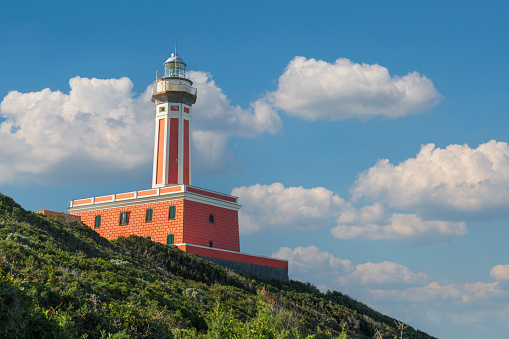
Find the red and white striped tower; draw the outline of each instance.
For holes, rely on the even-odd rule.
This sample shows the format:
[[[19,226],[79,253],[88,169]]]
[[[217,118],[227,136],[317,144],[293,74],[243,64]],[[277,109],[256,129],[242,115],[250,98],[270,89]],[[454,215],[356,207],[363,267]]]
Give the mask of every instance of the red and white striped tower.
[[[155,135],[153,171],[153,178],[152,187],[160,187],[180,184],[191,185],[190,133],[191,117],[191,107],[196,101],[197,97],[196,88],[192,87],[192,82],[186,74],[185,69],[186,65],[176,51],[164,62],[164,75],[157,79],[152,95],[152,101],[156,104]]]

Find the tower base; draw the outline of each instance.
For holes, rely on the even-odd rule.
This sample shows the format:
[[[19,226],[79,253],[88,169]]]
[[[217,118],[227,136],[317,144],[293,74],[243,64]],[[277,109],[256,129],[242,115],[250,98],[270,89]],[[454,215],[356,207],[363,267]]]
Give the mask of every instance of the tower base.
[[[72,216],[81,218],[82,222],[107,239],[112,240],[122,236],[136,235],[148,238],[159,243],[176,246],[184,252],[196,254],[223,267],[248,277],[255,276],[261,279],[288,281],[288,262],[284,260],[242,253],[240,251],[238,212],[241,206],[236,197],[188,185],[173,185],[157,188],[82,199],[72,200],[68,209]]]

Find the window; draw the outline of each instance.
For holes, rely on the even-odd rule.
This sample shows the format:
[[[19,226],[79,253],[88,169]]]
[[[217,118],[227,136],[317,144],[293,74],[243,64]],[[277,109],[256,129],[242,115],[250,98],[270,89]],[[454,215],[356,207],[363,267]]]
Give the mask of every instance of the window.
[[[150,208],[146,210],[146,222],[152,222],[153,213],[153,209],[151,208]]]
[[[176,217],[176,207],[177,206],[173,205],[169,207],[169,220],[174,220]]]
[[[159,108],[159,112],[164,112],[165,110],[165,106],[160,106]]]
[[[167,244],[169,245],[173,245],[174,243],[174,234],[169,234],[167,237]]]
[[[209,241],[209,247],[211,247],[212,249],[213,245],[213,241]]]
[[[121,212],[120,215],[120,225],[128,225],[129,221],[129,212],[125,211],[127,212]]]
[[[209,214],[209,223],[212,223],[213,225],[214,221],[214,215],[213,214]]]
[[[101,215],[96,215],[95,218],[95,228],[100,228],[101,226]]]

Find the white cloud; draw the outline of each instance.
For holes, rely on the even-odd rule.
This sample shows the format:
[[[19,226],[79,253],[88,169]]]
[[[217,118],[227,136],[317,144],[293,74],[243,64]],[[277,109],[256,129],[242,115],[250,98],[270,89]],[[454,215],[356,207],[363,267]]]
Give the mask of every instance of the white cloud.
[[[196,103],[193,107],[193,114],[197,118],[193,120],[193,129],[196,131],[206,131],[216,133],[227,136],[235,135],[245,137],[252,137],[257,136],[264,132],[275,133],[282,127],[281,119],[268,103],[262,99],[258,100],[251,104],[251,109],[243,110],[240,106],[232,106],[229,99],[217,85],[209,73],[194,71],[190,71],[189,74],[197,91],[198,99]]]
[[[214,175],[226,173],[236,168],[240,170],[240,166],[237,161],[233,153],[229,151],[227,146],[228,138],[226,135],[215,132],[205,131],[194,131],[192,134],[193,152],[192,159],[192,169],[193,173],[201,173],[209,175]]]
[[[373,263],[369,262],[364,264],[356,265],[353,272],[345,276],[340,277],[336,280],[341,286],[345,286],[358,284],[365,285],[380,285],[400,283],[409,284],[419,284],[425,282],[430,278],[424,273],[414,273],[407,267],[393,262],[385,261],[380,263]]]
[[[350,260],[337,258],[333,255],[327,252],[321,250],[315,246],[304,247],[300,246],[293,249],[286,247],[282,247],[270,256],[274,257],[289,260],[289,273],[293,280],[294,278],[299,276],[303,276],[307,274],[317,274],[322,276],[331,274],[335,276],[341,273],[351,271],[352,267]]]
[[[400,240],[404,240],[416,243],[432,243],[449,242],[459,236],[466,235],[467,231],[465,222],[452,222],[436,220],[432,220],[426,221],[414,214],[393,213],[389,215],[380,203],[363,207],[358,210],[351,208],[336,219],[338,225],[331,230],[331,234],[335,237],[341,239]]]
[[[232,106],[229,100],[222,90],[216,84],[209,73],[197,71],[190,71],[189,75],[197,89],[198,98],[193,110],[192,140],[196,152],[193,153],[193,172],[208,175],[226,173],[233,169],[239,169],[240,167],[233,154],[229,151],[227,146],[228,138],[232,136],[255,137],[265,132],[276,133],[282,126],[281,119],[268,103],[261,99],[252,103],[250,109],[245,110],[238,106]]]
[[[0,124],[1,147],[0,152],[0,184],[20,182],[29,183],[45,183],[108,180],[112,178],[123,179],[146,176],[150,182],[153,140],[153,105],[150,101],[150,86],[139,98],[132,91],[133,84],[128,78],[114,79],[91,79],[77,77],[70,79],[70,94],[48,89],[30,93],[10,92],[0,103],[0,116],[7,119]],[[252,103],[248,109],[232,105],[225,94],[216,84],[209,73],[189,71],[198,93],[198,100],[193,109],[193,173],[219,174],[239,166],[227,146],[230,136],[255,137],[265,132],[276,133],[283,125],[275,107],[310,120],[319,118],[338,119],[353,117],[367,117],[374,114],[396,117],[417,112],[430,107],[438,100],[439,96],[430,81],[415,72],[402,77],[391,77],[386,68],[376,65],[355,64],[346,59],[339,59],[332,65],[325,62],[297,57],[292,60],[279,80],[278,90]],[[305,81],[306,92],[301,90]]]
[[[371,292],[377,300],[385,300],[395,302],[404,302],[427,303],[435,301],[444,301],[465,303],[469,303],[476,300],[482,300],[503,295],[507,293],[498,288],[498,282],[490,283],[479,282],[460,284],[441,284],[437,282],[432,282],[424,286],[402,289],[386,290],[378,289],[372,289]]]
[[[430,277],[424,272],[413,272],[410,268],[394,262],[387,261],[376,263],[369,262],[355,265],[349,260],[337,258],[334,254],[321,250],[315,246],[304,247],[300,246],[294,248],[282,247],[271,256],[289,260],[289,273],[291,279],[314,282],[323,291],[330,289],[338,290],[364,302],[393,317],[400,317],[412,308],[412,319],[408,319],[414,326],[420,323],[419,328],[428,322],[439,323],[449,327],[450,323],[465,325],[485,319],[490,319],[495,323],[502,321],[507,318],[509,311],[507,304],[509,293],[503,286],[501,282],[470,282],[456,284],[445,282],[430,281]],[[503,267],[504,274],[508,268]]]
[[[151,85],[139,98],[132,91],[133,84],[128,78],[114,79],[103,79],[75,77],[69,80],[70,90],[68,94],[48,89],[29,93],[10,91],[0,104],[0,115],[7,120],[0,123],[0,184],[13,183],[51,183],[82,182],[145,177],[148,185],[152,172],[154,125],[154,104],[150,101]],[[193,111],[192,143],[193,151],[193,171],[211,174],[224,173],[237,166],[234,156],[227,148],[228,138],[232,136],[253,137],[267,131],[274,134],[281,126],[280,118],[264,100],[254,102],[251,109],[244,110],[237,106],[232,106],[220,88],[214,83],[209,74],[201,72],[190,72],[198,91],[198,99]]]
[[[263,185],[257,184],[253,186],[234,188],[231,194],[240,197],[240,201],[243,206],[239,213],[240,228],[241,234],[248,234],[263,230],[273,230],[277,231],[292,230],[312,230],[329,226],[333,217],[337,217],[348,204],[341,198],[325,188],[319,187],[308,189],[301,187],[290,187],[286,188],[280,183],[274,183],[270,185]]]
[[[241,234],[249,234],[261,231],[304,231],[328,227],[335,220],[337,225],[331,229],[331,234],[338,239],[402,240],[420,244],[449,242],[459,236],[467,234],[466,224],[462,222],[455,222],[435,220],[423,220],[415,214],[388,213],[381,204],[370,205],[357,209],[328,189],[321,187],[307,189],[302,187],[285,187],[280,183],[274,183],[270,185],[262,185],[258,184],[248,187],[241,187],[232,189],[232,195],[238,196],[243,206],[239,213],[240,226]]]
[[[413,72],[401,77],[397,76],[391,76],[388,69],[377,64],[358,64],[344,58],[339,58],[332,64],[321,60],[307,59],[297,55],[288,65],[279,79],[277,91],[268,94],[274,105],[292,115],[308,120],[326,119],[335,120],[354,118],[366,119],[375,115],[382,115],[387,117],[394,118],[425,111],[437,104],[441,96],[434,87],[432,81],[417,72]]]
[[[459,312],[454,312],[450,310],[442,310],[436,311],[435,310],[426,312],[426,318],[431,321],[437,324],[443,324],[452,322],[456,324],[461,324],[463,325],[467,324],[471,325],[480,323],[482,319],[488,316],[492,317],[497,314],[495,312],[477,311],[467,311],[463,310]]]
[[[490,271],[490,275],[494,278],[499,281],[509,281],[509,265],[495,265]]]
[[[313,245],[305,247],[300,246],[293,249],[286,247],[282,247],[270,256],[274,257],[289,260],[289,274],[292,279],[300,279],[304,281],[316,281],[317,277],[330,277],[326,285],[332,285],[332,281],[340,286],[345,287],[355,288],[361,285],[382,285],[405,284],[421,284],[426,283],[429,279],[425,273],[413,273],[408,267],[392,262],[387,261],[379,263],[366,263],[357,265],[353,265],[350,260],[338,258],[328,252],[321,250],[317,247]]]
[[[492,217],[502,214],[506,216],[509,209],[509,148],[507,143],[492,140],[473,149],[466,145],[450,145],[444,149],[436,148],[434,144],[424,145],[415,158],[411,158],[395,166],[386,159],[378,161],[375,166],[360,174],[352,190],[355,199],[362,197],[382,203],[386,203],[391,207],[416,210],[422,215],[437,215],[444,217],[465,219],[465,215],[475,215],[479,217]]]
[[[7,120],[0,124],[0,138],[2,146],[0,150],[0,184],[16,182],[39,183],[70,181],[77,181],[92,177],[96,180],[100,180],[102,176],[111,178],[114,173],[129,173],[150,161],[153,154],[149,151],[153,142],[153,108],[147,91],[137,99],[132,92],[132,82],[127,78],[102,80],[76,77],[68,81],[71,89],[68,94],[48,89],[30,93],[10,92],[0,104],[1,115]]]

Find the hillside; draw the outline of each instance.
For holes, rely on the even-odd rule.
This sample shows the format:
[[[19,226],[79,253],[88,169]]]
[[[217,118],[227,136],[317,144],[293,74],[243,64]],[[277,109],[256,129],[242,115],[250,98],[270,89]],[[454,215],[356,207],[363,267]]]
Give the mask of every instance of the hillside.
[[[237,275],[199,257],[140,237],[121,238],[111,242],[101,237],[93,230],[77,222],[68,222],[63,219],[35,214],[25,210],[10,198],[0,194],[0,337],[19,338],[304,338],[400,338],[397,321],[381,314],[339,292],[322,293],[314,286],[295,281],[287,283],[262,281]],[[408,326],[404,331],[403,338],[434,338]]]

